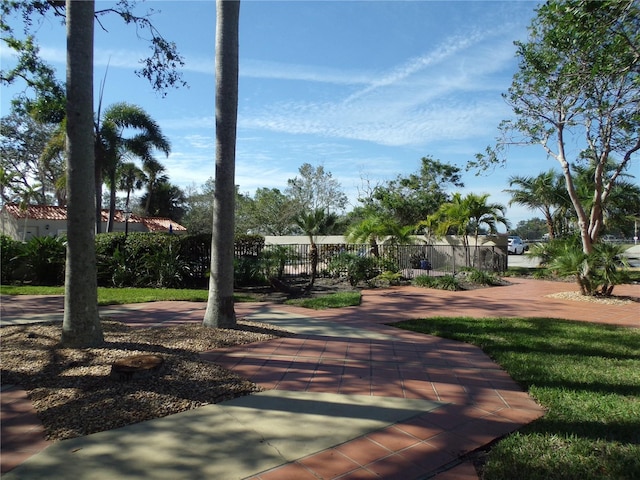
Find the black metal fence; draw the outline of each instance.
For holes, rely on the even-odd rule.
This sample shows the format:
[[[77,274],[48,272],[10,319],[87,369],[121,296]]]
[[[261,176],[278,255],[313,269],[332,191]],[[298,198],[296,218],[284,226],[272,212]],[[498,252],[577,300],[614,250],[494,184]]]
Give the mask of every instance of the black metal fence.
[[[386,264],[393,265],[407,278],[414,278],[422,274],[437,275],[455,274],[466,267],[473,267],[486,272],[504,272],[507,268],[507,250],[494,246],[459,246],[446,244],[442,245],[377,245],[377,254],[369,244],[317,244],[318,264],[317,271],[320,276],[327,274],[331,260],[341,253],[349,253],[364,257],[376,256]],[[302,276],[311,274],[312,254],[310,244],[290,244],[288,245],[266,245],[252,252],[236,251],[236,258],[244,258],[278,256],[282,262],[283,273],[288,276]]]

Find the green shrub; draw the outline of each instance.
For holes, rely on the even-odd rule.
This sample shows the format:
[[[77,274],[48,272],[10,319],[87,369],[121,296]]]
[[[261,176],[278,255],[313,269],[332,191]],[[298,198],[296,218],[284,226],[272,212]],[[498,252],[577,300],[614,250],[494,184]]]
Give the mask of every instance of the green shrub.
[[[37,285],[48,285],[46,286],[60,285],[64,283],[64,271],[66,255],[66,238],[55,236],[44,236],[42,237],[32,237],[24,246],[20,254],[28,270],[28,280]]]
[[[416,286],[430,288],[436,288],[437,280],[438,277],[433,277],[426,275],[419,275],[414,277],[412,283]]]
[[[597,295],[610,296],[615,285],[623,283],[629,279],[625,270],[626,262],[622,254],[624,250],[623,246],[605,242],[598,242],[593,245],[593,252],[588,254],[584,253],[579,239],[570,238],[568,239],[557,239],[548,243],[535,246],[532,250],[534,254],[540,256],[543,260],[543,264],[548,274],[564,278],[574,278],[578,284],[582,295]]]
[[[376,286],[396,286],[400,284],[402,280],[402,275],[400,272],[388,271],[388,270],[383,272],[374,278],[371,282]]]
[[[16,279],[16,272],[22,260],[21,254],[23,249],[23,245],[22,242],[16,241],[5,235],[0,235],[0,282],[6,284]]]
[[[384,271],[397,271],[397,267],[390,261],[370,256],[362,256],[351,253],[343,252],[333,257],[327,267],[327,272],[332,276],[338,278],[346,278],[352,286],[356,286],[359,282],[369,282]]]
[[[413,284],[422,287],[453,291],[457,291],[461,289],[459,282],[453,275],[436,276],[418,275],[413,280]]]
[[[280,280],[284,277],[285,266],[290,262],[298,259],[298,255],[294,247],[282,245],[274,245],[262,251],[260,257],[262,262],[263,276],[267,278],[272,278],[274,277]]]
[[[500,281],[499,277],[493,274],[474,268],[465,269],[466,273],[466,277],[468,281],[480,285],[484,285],[488,286],[499,285]]]
[[[261,258],[258,256],[247,255],[234,259],[234,282],[236,287],[255,285],[263,285],[267,283],[267,280],[263,272],[263,263]]]

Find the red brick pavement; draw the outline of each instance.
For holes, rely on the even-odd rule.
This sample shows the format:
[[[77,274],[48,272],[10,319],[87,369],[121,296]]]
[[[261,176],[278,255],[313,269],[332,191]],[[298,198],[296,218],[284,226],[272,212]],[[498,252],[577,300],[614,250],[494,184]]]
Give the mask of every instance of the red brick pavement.
[[[205,357],[246,375],[266,388],[430,399],[451,403],[432,412],[403,422],[259,475],[254,479],[319,478],[408,478],[436,471],[444,465],[454,465],[458,457],[537,418],[543,412],[511,379],[476,348],[456,342],[397,330],[384,325],[406,319],[434,316],[453,316],[552,317],[640,328],[640,285],[617,286],[614,293],[636,300],[626,305],[611,305],[550,298],[549,294],[577,289],[574,284],[514,278],[510,286],[462,292],[450,292],[412,287],[364,291],[362,306],[342,309],[317,311],[278,305],[273,308],[394,336],[392,341],[300,336],[207,353]],[[5,472],[47,446],[42,428],[24,392],[16,387],[3,391],[1,396],[2,432],[1,472]],[[191,302],[157,302],[148,304],[118,307],[110,316],[134,326],[164,325],[202,321],[205,305]],[[2,296],[2,317],[29,316],[62,312],[62,297],[10,297]],[[473,465],[463,463],[437,476],[439,480],[454,478],[475,478]],[[237,304],[236,309],[239,318],[265,307],[260,304]]]

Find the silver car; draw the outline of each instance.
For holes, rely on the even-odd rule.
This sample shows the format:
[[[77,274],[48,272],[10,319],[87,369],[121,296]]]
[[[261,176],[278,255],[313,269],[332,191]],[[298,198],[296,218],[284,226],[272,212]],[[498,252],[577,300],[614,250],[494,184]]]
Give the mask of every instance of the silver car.
[[[508,253],[513,254],[520,255],[524,253],[526,249],[526,245],[519,236],[508,236]]]

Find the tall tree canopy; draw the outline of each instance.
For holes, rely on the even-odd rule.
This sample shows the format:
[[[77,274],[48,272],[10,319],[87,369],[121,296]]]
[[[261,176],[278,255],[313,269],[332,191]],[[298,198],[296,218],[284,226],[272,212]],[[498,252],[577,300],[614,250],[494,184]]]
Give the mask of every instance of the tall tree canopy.
[[[328,213],[340,213],[347,207],[348,199],[342,190],[340,183],[332,176],[331,172],[325,170],[322,165],[314,167],[308,163],[304,163],[299,169],[299,175],[287,181],[288,185],[285,191],[286,194],[292,198],[299,204],[299,208],[308,214],[312,213],[319,209],[321,209]]]
[[[484,167],[501,159],[502,150],[508,145],[516,143],[539,144],[549,156],[559,163],[577,220],[583,252],[589,255],[603,228],[605,210],[618,179],[638,158],[640,147],[640,5],[634,0],[606,0],[602,1],[578,0],[550,0],[539,7],[530,28],[530,36],[527,42],[517,42],[518,70],[506,97],[515,114],[515,119],[503,122],[501,126],[504,136],[494,150],[488,149],[488,155],[479,155],[474,165]],[[589,188],[590,202],[583,202],[576,184],[576,169],[571,168],[572,161],[578,167],[586,167],[591,173]],[[572,154],[577,145],[579,154]]]
[[[52,15],[64,22],[68,14],[67,5],[60,1],[24,0],[11,0],[0,3],[0,29],[2,42],[17,53],[19,59],[11,68],[0,70],[0,81],[4,83],[12,83],[19,79],[26,82],[35,95],[35,99],[30,99],[26,104],[37,114],[38,110],[49,115],[57,115],[60,122],[64,111],[64,85],[55,78],[55,70],[46,64],[39,56],[39,49],[36,36],[38,24],[44,16]],[[94,19],[100,26],[102,17],[113,15],[120,17],[124,23],[134,25],[139,32],[144,31],[147,35],[151,53],[140,61],[141,67],[135,73],[148,80],[154,89],[164,96],[169,88],[185,86],[180,70],[184,65],[183,57],[179,54],[176,44],[166,39],[153,24],[152,16],[160,12],[150,9],[144,13],[138,13],[136,0],[119,0],[106,8],[94,10]],[[12,19],[22,19],[22,32],[17,32],[10,21]]]
[[[359,199],[365,208],[379,214],[394,218],[397,223],[403,226],[415,225],[435,212],[441,204],[449,201],[450,197],[447,188],[454,187],[464,187],[459,168],[428,156],[422,157],[419,172],[405,176],[400,176],[384,184],[375,186],[370,194]]]

